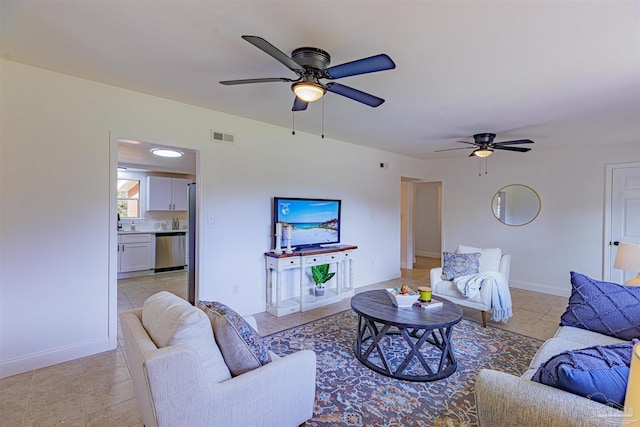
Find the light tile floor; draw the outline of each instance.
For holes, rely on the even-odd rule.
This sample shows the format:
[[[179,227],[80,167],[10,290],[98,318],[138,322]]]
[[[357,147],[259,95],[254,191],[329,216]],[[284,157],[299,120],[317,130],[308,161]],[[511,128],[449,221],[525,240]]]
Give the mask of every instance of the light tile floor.
[[[119,331],[119,347],[114,350],[17,375],[0,380],[0,426],[50,426],[62,424],[70,426],[107,426],[122,427],[143,425],[138,413],[132,385],[121,348],[121,335]],[[553,335],[558,326],[559,319],[567,304],[566,298],[511,288],[514,316],[505,324],[488,321],[489,325],[546,340]],[[161,290],[167,290],[186,299],[186,273],[179,272],[121,280],[118,283],[118,313],[141,306],[147,297]],[[255,314],[260,334],[266,335],[324,317],[350,308],[348,299],[341,302],[303,313],[296,313],[278,318],[266,313]],[[402,278],[384,282],[357,289],[355,292],[397,286],[403,282],[415,287],[429,283],[429,269],[439,265],[439,259],[418,257],[418,261],[411,270],[402,269]],[[464,309],[465,318],[480,322],[480,312]]]

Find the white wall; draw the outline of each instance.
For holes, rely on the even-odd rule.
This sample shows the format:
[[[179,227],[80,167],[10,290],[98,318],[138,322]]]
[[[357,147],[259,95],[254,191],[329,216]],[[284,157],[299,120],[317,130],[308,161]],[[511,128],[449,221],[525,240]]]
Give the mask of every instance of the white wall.
[[[496,152],[488,159],[488,173],[478,177],[478,160],[467,157],[425,162],[425,175],[427,180],[442,180],[443,202],[443,250],[453,250],[460,244],[481,247],[499,247],[505,252],[512,253],[510,285],[515,287],[566,296],[570,293],[570,271],[580,272],[601,281],[603,276],[605,164],[640,161],[640,144],[636,141],[621,145],[589,146],[588,140],[580,150],[567,150],[563,149],[545,150],[533,146],[533,150],[527,153]],[[491,210],[491,200],[498,190],[507,184],[524,184],[533,188],[540,196],[542,205],[540,214],[532,223],[519,227],[506,226],[495,219]]]
[[[355,261],[356,287],[400,276],[400,185],[402,175],[420,177],[423,162],[297,131],[293,137],[290,130],[221,113],[1,60],[0,127],[0,199],[2,204],[0,226],[0,376],[6,376],[113,348],[116,344],[115,247],[110,207],[114,159],[110,144],[110,132],[160,144],[199,150],[199,190],[201,194],[199,241],[199,275],[201,298],[222,301],[244,314],[265,310],[265,277],[263,253],[271,248],[271,200],[272,196],[342,198],[343,242],[360,246]],[[235,146],[210,142],[210,129],[222,129],[235,135]],[[239,285],[239,295],[232,295],[234,283]],[[201,219],[212,214],[213,225]],[[379,169],[379,162],[388,163],[389,168]]]

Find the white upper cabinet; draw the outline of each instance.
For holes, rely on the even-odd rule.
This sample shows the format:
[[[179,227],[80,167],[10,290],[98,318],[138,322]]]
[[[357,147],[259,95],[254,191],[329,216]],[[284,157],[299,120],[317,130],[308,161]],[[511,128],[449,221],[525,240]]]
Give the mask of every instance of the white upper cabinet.
[[[152,211],[184,211],[188,210],[188,185],[192,181],[187,179],[147,176],[147,210]]]
[[[188,210],[188,185],[193,181],[186,179],[177,179],[173,178],[172,181],[172,193],[174,210]]]

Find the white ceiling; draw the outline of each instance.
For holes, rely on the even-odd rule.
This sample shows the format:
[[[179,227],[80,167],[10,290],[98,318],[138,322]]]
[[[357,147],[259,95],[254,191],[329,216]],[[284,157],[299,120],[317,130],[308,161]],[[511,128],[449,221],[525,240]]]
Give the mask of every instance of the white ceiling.
[[[6,59],[286,127],[291,127],[293,95],[288,83],[266,83],[237,86],[220,86],[220,80],[266,77],[296,77],[292,71],[241,38],[242,34],[261,36],[287,54],[301,46],[319,47],[332,54],[332,66],[385,52],[398,64],[395,70],[344,78],[339,82],[387,99],[383,105],[375,109],[330,92],[324,98],[324,134],[329,137],[421,159],[468,155],[469,151],[458,150],[435,154],[433,150],[461,147],[456,141],[484,131],[498,133],[496,141],[527,138],[534,140],[533,150],[640,141],[640,14],[638,1],[516,1],[363,1],[144,1],[69,0],[61,1],[0,0],[0,55]],[[295,129],[320,135],[322,131],[322,101],[295,115]],[[500,156],[521,156],[526,154],[501,151]]]

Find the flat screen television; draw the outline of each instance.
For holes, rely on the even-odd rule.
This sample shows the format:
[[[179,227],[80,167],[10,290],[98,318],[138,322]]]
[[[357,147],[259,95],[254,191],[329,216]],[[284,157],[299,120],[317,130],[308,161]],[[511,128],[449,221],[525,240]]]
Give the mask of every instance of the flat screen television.
[[[340,243],[340,226],[341,200],[301,198],[294,198],[274,197],[273,205],[274,209],[274,235],[277,223],[282,223],[282,230],[281,247],[286,248],[286,227],[291,225],[291,246],[299,249],[319,246]]]

